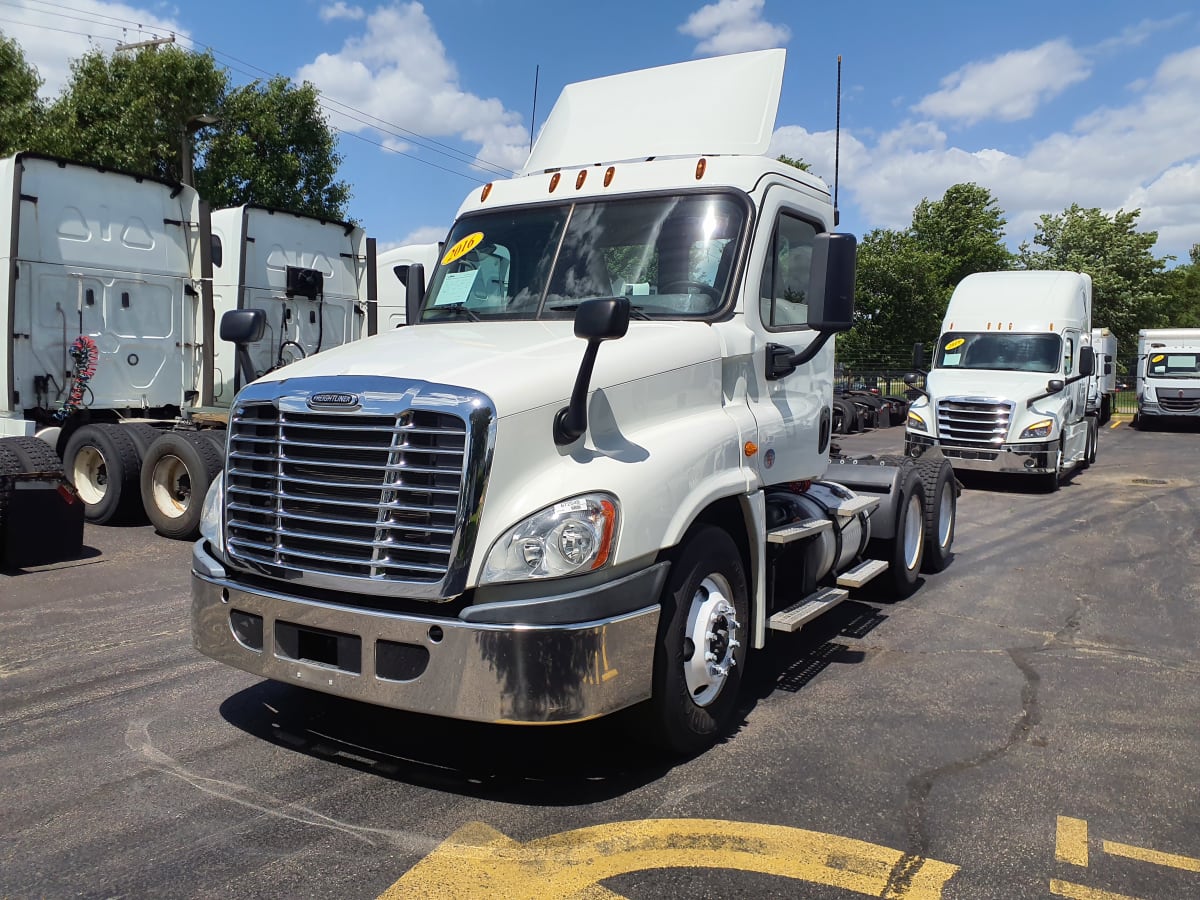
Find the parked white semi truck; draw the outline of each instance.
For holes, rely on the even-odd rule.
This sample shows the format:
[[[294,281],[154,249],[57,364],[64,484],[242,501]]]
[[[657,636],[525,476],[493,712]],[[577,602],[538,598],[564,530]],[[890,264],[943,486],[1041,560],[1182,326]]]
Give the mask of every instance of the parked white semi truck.
[[[211,214],[192,187],[31,154],[0,159],[0,249],[5,275],[0,281],[0,317],[9,327],[0,347],[0,445],[29,471],[60,465],[85,502],[88,520],[99,524],[146,514],[162,533],[177,537],[195,536],[203,494],[222,461],[226,412],[235,390],[234,346],[216,339],[216,322],[223,311],[254,307],[271,309],[272,338],[247,345],[246,382],[280,363],[360,336],[366,314],[367,273],[374,269],[360,228],[264,210],[240,208]]]
[[[1091,346],[1091,278],[1086,274],[1055,271],[1007,271],[971,274],[956,287],[949,303],[924,390],[910,407],[905,438],[907,454],[938,446],[956,469],[1019,473],[1040,476],[1050,490],[1058,490],[1061,475],[1095,460],[1098,434],[1097,415],[1088,415],[1088,381],[1095,368]],[[923,350],[918,348],[915,367],[923,367]]]
[[[1179,328],[1175,329],[1142,329],[1138,337],[1136,384],[1137,409],[1135,425],[1140,428],[1149,428],[1162,419],[1200,417],[1200,329]]]
[[[559,99],[521,175],[476,189],[463,203],[427,292],[408,279],[408,325],[270,374],[240,392],[232,412],[225,474],[211,488],[193,558],[192,627],[196,648],[217,660],[267,678],[399,709],[487,722],[556,723],[584,720],[642,703],[650,733],[674,752],[701,750],[732,725],[744,661],[776,631],[792,632],[878,574],[897,596],[914,590],[920,569],[942,569],[951,557],[957,487],[950,466],[933,451],[921,458],[830,465],[833,334],[851,326],[855,241],[833,233],[834,211],[823,181],[768,157],[785,56],[777,50],[703,60],[570,85]]]
[[[377,296],[379,324],[379,331],[390,330],[406,324],[406,303],[407,281],[411,267],[415,262],[421,265],[422,277],[431,275],[436,267],[443,251],[442,242],[406,245],[379,252],[377,256]]]
[[[1116,359],[1118,346],[1116,336],[1107,328],[1093,328],[1090,337],[1090,345],[1093,351],[1094,361],[1094,372],[1088,383],[1087,407],[1089,415],[1095,416],[1099,425],[1105,425],[1111,418],[1114,401],[1117,391]]]

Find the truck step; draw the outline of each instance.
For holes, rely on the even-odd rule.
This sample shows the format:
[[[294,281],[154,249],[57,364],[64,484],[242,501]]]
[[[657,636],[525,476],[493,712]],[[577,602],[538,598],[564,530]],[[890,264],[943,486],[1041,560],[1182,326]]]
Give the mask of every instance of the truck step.
[[[768,532],[767,537],[769,543],[784,544],[815,535],[831,528],[833,523],[827,519],[810,519],[781,526]]]
[[[847,590],[834,587],[820,589],[789,607],[773,614],[769,621],[769,627],[773,630],[791,633],[796,631],[803,625],[845,600],[850,595]]]
[[[880,504],[880,498],[875,496],[857,495],[842,502],[839,506],[831,508],[831,512],[841,518],[850,518],[860,513],[872,512]]]
[[[889,564],[883,560],[870,559],[864,561],[855,567],[840,574],[837,579],[838,586],[849,588],[859,588],[887,570]]]

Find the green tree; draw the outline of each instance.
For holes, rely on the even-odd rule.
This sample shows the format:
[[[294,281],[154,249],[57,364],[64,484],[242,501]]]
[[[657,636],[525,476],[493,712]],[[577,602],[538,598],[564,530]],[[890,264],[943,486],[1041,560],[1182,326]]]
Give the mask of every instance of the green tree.
[[[811,167],[809,163],[799,158],[793,158],[784,154],[777,156],[777,161],[781,162],[807,172],[811,171]]]
[[[0,34],[0,156],[5,156],[34,146],[36,133],[40,126],[44,110],[43,105],[38,96],[42,81],[36,69],[28,63],[20,46],[16,41]]]
[[[939,201],[922,200],[913,211],[911,234],[923,248],[940,256],[943,262],[941,277],[943,285],[951,289],[968,275],[979,272],[1004,270],[1012,267],[1013,255],[1003,243],[1005,219],[997,201],[987,189],[973,183],[961,183],[950,186]]]
[[[1048,214],[1041,216],[1032,243],[1022,243],[1018,259],[1025,268],[1076,271],[1089,274],[1093,282],[1093,327],[1109,327],[1116,334],[1120,347],[1133,348],[1138,329],[1160,325],[1167,305],[1165,269],[1167,259],[1156,258],[1152,252],[1158,232],[1140,232],[1135,229],[1140,210],[1120,210],[1110,216],[1095,208],[1085,208],[1073,204],[1058,215]]]
[[[1189,254],[1189,263],[1177,267],[1164,274],[1163,287],[1165,296],[1160,323],[1171,327],[1200,327],[1200,244],[1193,244]]]
[[[72,62],[70,82],[48,111],[41,148],[70,159],[173,180],[180,179],[181,150],[185,125],[193,115],[217,113],[229,79],[225,70],[218,68],[210,54],[194,54],[171,45],[106,56],[97,49]]]
[[[219,108],[220,125],[206,130],[197,144],[198,159],[196,179],[197,188],[215,207],[252,203],[332,218],[345,219],[350,195],[349,184],[336,178],[341,157],[336,151],[336,139],[320,108],[318,90],[310,83],[294,86],[284,77],[276,76],[264,84],[257,81],[228,92]]]

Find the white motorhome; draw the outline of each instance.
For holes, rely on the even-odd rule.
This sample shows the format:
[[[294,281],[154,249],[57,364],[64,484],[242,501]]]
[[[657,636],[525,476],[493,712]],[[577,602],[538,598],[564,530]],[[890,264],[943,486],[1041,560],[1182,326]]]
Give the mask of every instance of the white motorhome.
[[[1117,388],[1116,359],[1118,346],[1116,336],[1107,328],[1095,328],[1091,330],[1090,345],[1093,350],[1095,371],[1088,382],[1087,403],[1089,414],[1096,416],[1099,425],[1104,425],[1110,420]]]
[[[1086,274],[1055,271],[1008,271],[971,274],[957,286],[949,302],[924,392],[911,406],[906,428],[906,451],[912,453],[931,446],[938,446],[956,469],[1019,473],[1042,476],[1051,490],[1057,490],[1062,474],[1095,460],[1098,431],[1096,417],[1087,415],[1087,381],[1095,368],[1091,345],[1091,278]]]
[[[377,256],[377,285],[379,317],[379,331],[387,331],[406,324],[406,300],[407,282],[410,268],[414,263],[421,264],[424,275],[431,275],[438,265],[443,249],[442,242],[405,245],[380,252]]]
[[[194,536],[204,491],[221,466],[227,408],[234,393],[234,349],[216,338],[218,313],[243,308],[268,308],[288,332],[248,347],[247,381],[282,361],[288,348],[298,357],[360,336],[365,312],[367,276],[372,264],[360,229],[264,210],[240,208],[213,214],[219,225],[215,242],[209,211],[193,187],[27,153],[0,160],[0,218],[7,233],[0,240],[4,278],[0,280],[0,317],[8,324],[8,337],[0,343],[0,433],[30,472],[58,463],[84,500],[88,521],[103,523],[147,515],[161,533],[178,537]],[[214,260],[223,277],[212,278]]]
[[[266,315],[264,336],[249,348],[256,376],[299,359],[356,340],[367,333],[367,238],[362,228],[348,223],[252,205],[212,211],[212,277],[214,304],[217,321],[229,309],[262,309]],[[235,392],[234,345],[221,341],[216,345],[214,403],[227,407]]]
[[[230,425],[230,466],[210,491],[192,565],[192,624],[195,647],[223,663],[283,682],[396,708],[478,721],[539,724],[580,721],[644,702],[651,734],[675,752],[700,750],[733,725],[746,653],[765,646],[770,633],[794,631],[879,575],[901,596],[951,560],[956,490],[952,468],[935,454],[868,465],[830,465],[833,334],[851,326],[855,239],[830,233],[836,216],[825,183],[767,156],[782,81],[784,51],[774,50],[709,59],[571,85],[561,95],[522,174],[475,189],[462,205],[426,292],[419,277],[408,279],[408,325],[267,375],[239,393]]]
[[[1135,424],[1140,428],[1150,428],[1156,420],[1171,418],[1188,418],[1200,416],[1200,329],[1178,328],[1174,329],[1143,329],[1138,336],[1136,383],[1137,411]]]

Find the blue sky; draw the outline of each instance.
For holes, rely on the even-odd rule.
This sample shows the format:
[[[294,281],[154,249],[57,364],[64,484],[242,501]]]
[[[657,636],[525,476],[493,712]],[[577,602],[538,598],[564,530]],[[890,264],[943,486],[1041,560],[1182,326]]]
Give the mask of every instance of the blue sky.
[[[350,0],[206,0],[202,3],[109,3],[98,0],[0,0],[0,30],[18,39],[54,94],[65,79],[68,60],[93,44],[108,52],[118,42],[174,31],[184,47],[210,47],[239,83],[274,72],[313,81],[322,91],[331,123],[341,131],[342,175],[352,186],[351,212],[383,246],[442,238],[465,194],[492,177],[472,164],[473,159],[517,170],[528,150],[535,67],[540,67],[537,116],[540,125],[564,83],[746,49],[785,47],[788,61],[772,152],[804,157],[832,183],[836,57],[843,56],[841,228],[860,234],[876,227],[904,227],[922,197],[938,198],[950,184],[971,180],[993,191],[1007,215],[1010,245],[1031,237],[1039,214],[1060,211],[1072,202],[1107,210],[1141,208],[1141,227],[1161,234],[1156,252],[1185,258],[1200,238],[1200,9],[1187,2],[1071,2],[814,4],[780,0],[545,2],[538,0],[373,3]]]

